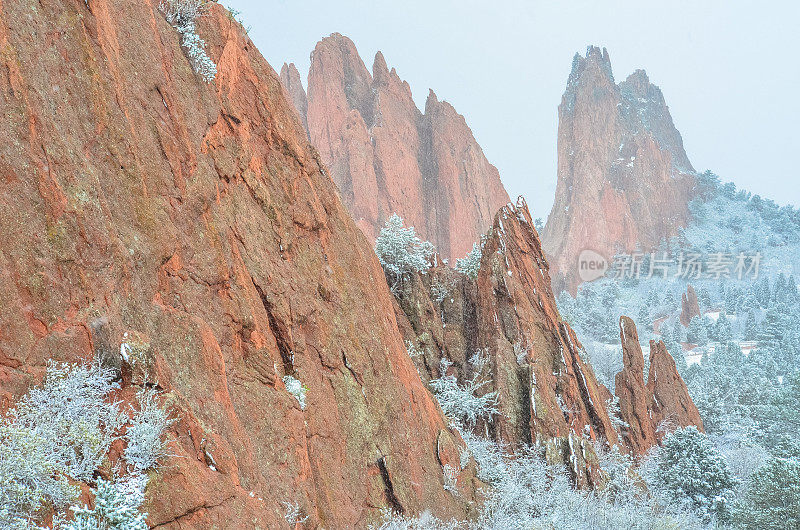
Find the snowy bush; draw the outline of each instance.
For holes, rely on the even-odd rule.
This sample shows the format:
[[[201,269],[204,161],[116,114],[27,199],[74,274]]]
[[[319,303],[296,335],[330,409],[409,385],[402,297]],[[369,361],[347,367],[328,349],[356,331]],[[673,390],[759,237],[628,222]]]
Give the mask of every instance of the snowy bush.
[[[91,479],[95,470],[100,466],[113,441],[117,438],[116,432],[127,422],[127,418],[120,410],[119,403],[106,401],[108,394],[118,386],[112,381],[113,372],[98,365],[81,365],[73,367],[50,362],[45,379],[41,387],[32,389],[10,414],[16,426],[30,430],[40,441],[57,466],[74,479],[87,481]]]
[[[458,472],[454,467],[448,464],[445,464],[442,469],[443,473],[444,483],[444,489],[454,494],[458,494],[457,480],[457,476]]]
[[[384,510],[382,514],[382,520],[380,526],[370,526],[370,530],[457,530],[465,527],[455,522],[444,522],[436,518],[428,511],[423,512],[417,517],[407,517],[400,514],[394,513],[389,510]]]
[[[296,398],[302,410],[305,410],[306,404],[306,396],[308,389],[300,381],[289,375],[283,377],[283,380],[286,390]]]
[[[284,503],[286,510],[284,518],[287,522],[293,528],[299,523],[303,523],[310,517],[304,516],[301,508],[298,502],[292,503]]]
[[[375,250],[383,269],[395,284],[408,274],[415,272],[425,273],[430,265],[430,260],[436,250],[430,242],[423,241],[417,236],[413,227],[405,228],[401,217],[395,213],[387,221],[376,239]]]
[[[664,438],[662,445],[653,456],[653,470],[644,474],[653,491],[663,496],[669,501],[683,505],[693,510],[704,520],[715,518],[724,519],[728,513],[728,501],[732,496],[736,481],[724,458],[705,435],[692,426],[677,430]]]
[[[205,51],[205,43],[196,31],[196,19],[205,14],[208,8],[207,0],[163,0],[160,5],[160,9],[165,15],[166,20],[172,25],[181,36],[181,46],[185,49],[188,58],[195,72],[207,82],[213,81],[217,72],[216,66]]]
[[[473,279],[477,278],[480,267],[482,255],[482,247],[475,242],[471,251],[463,258],[456,260],[455,270],[464,274]]]
[[[490,392],[482,395],[478,395],[482,388],[490,383],[490,379],[484,377],[483,371],[488,363],[488,358],[484,352],[479,351],[469,360],[473,374],[463,387],[459,385],[456,376],[447,373],[452,363],[446,359],[442,359],[440,365],[441,378],[430,380],[431,386],[445,415],[463,425],[474,426],[478,420],[483,419],[491,421],[493,415],[498,414],[496,392]]]
[[[127,446],[124,453],[125,460],[137,473],[156,467],[160,459],[167,456],[166,448],[167,444],[165,437],[167,429],[175,420],[169,418],[168,412],[158,404],[159,393],[154,389],[145,386],[138,393],[139,410],[134,413],[125,435]]]
[[[60,509],[77,497],[79,490],[75,487],[71,486],[58,463],[58,458],[52,453],[50,444],[45,444],[31,429],[15,425],[6,419],[0,423],[0,528],[9,529],[17,529],[30,528],[29,523],[41,510],[46,504]]]
[[[431,298],[435,303],[441,304],[446,298],[450,297],[450,291],[451,287],[437,279],[434,279],[431,285]]]
[[[70,508],[74,513],[74,520],[59,524],[57,521],[53,526],[65,530],[147,530],[146,518],[147,514],[139,511],[144,499],[144,488],[147,480],[137,474],[127,478],[112,482],[98,479],[96,488],[92,489],[95,507],[91,509],[86,506],[74,506]]]
[[[128,445],[124,455],[138,472],[152,466],[163,453],[162,435],[170,422],[165,412],[157,408],[155,391],[144,389],[140,395],[141,411],[131,420],[121,411],[118,403],[107,399],[117,386],[112,380],[113,372],[96,364],[72,366],[50,363],[41,386],[30,390],[5,417],[0,417],[0,528],[29,529],[45,509],[55,509],[57,522],[62,510],[77,497],[80,490],[69,481],[93,482],[113,441],[118,439],[121,428],[130,421],[127,437]],[[133,477],[112,484],[97,481],[96,509],[75,508],[75,522],[55,524],[71,530],[96,529],[136,530],[144,527],[144,516],[137,513],[145,483],[143,477]]]

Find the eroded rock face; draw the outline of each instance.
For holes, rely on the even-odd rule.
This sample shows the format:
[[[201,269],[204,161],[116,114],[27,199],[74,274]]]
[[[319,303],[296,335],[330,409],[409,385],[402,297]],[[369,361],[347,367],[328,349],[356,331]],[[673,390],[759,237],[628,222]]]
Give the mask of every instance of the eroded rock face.
[[[404,285],[398,297],[398,320],[403,334],[420,352],[415,360],[424,380],[439,376],[439,359],[444,356],[452,361],[461,380],[472,375],[468,359],[478,350],[485,351],[491,362],[491,382],[484,390],[498,392],[500,414],[490,425],[478,425],[478,431],[488,430],[494,438],[512,447],[534,444],[544,448],[549,459],[566,464],[578,486],[591,486],[598,481],[590,440],[604,440],[616,444],[617,435],[608,416],[602,389],[596,380],[591,367],[580,355],[582,348],[574,333],[559,315],[550,285],[548,267],[526,204],[520,200],[517,205],[507,205],[499,211],[484,243],[481,268],[475,281],[444,266],[437,267],[423,277],[416,276]]]
[[[279,79],[243,31],[216,3],[197,26],[219,71],[215,83],[205,85],[192,70],[175,31],[158,11],[156,0],[93,0],[89,3],[42,0],[33,11],[27,3],[3,2],[0,12],[0,309],[0,395],[7,405],[41,378],[47,359],[74,361],[96,355],[111,359],[125,340],[135,340],[149,379],[163,387],[177,422],[172,429],[171,459],[151,481],[147,491],[148,524],[168,528],[287,528],[284,503],[299,502],[309,527],[360,528],[376,518],[383,507],[409,512],[431,507],[445,517],[464,517],[475,490],[469,469],[459,476],[460,498],[443,490],[442,466],[462,444],[448,428],[405,351],[384,277],[369,242],[354,225],[286,98]],[[296,377],[308,388],[305,411],[283,385],[284,375]],[[143,378],[118,360],[124,386]]]
[[[701,316],[697,294],[692,285],[688,285],[686,293],[683,293],[681,297],[681,306],[680,321],[683,326],[688,327],[692,319],[692,318]]]
[[[667,350],[663,342],[650,340],[650,363],[647,382],[644,382],[644,359],[635,325],[630,318],[623,316],[620,320],[620,332],[622,344],[624,369],[615,377],[615,392],[619,400],[620,417],[628,425],[622,427],[622,440],[634,454],[640,455],[661,441],[666,434],[679,427],[696,426],[700,431],[704,430],[702,419],[689,394],[687,386],[679,374],[674,360]]]
[[[311,140],[330,169],[345,204],[360,228],[372,241],[389,216],[396,212],[425,239],[430,240],[444,257],[462,258],[490,225],[494,214],[508,199],[496,168],[488,162],[462,116],[431,92],[427,100],[424,114],[415,106],[409,85],[399,77],[395,69],[390,70],[380,52],[376,55],[370,74],[351,40],[335,33],[318,43],[313,53],[308,80],[307,126]],[[304,99],[298,94],[295,101]]]
[[[674,125],[661,91],[651,83],[643,70],[637,70],[621,83],[615,84],[608,52],[591,46],[584,57],[576,55],[559,110],[558,151],[558,178],[555,201],[543,233],[543,244],[553,266],[556,290],[563,288],[572,290],[579,284],[577,258],[582,250],[593,250],[608,258],[620,251],[648,250],[676,235],[679,228],[685,226],[689,216],[688,205],[695,182],[694,171],[685,153],[681,137]]]

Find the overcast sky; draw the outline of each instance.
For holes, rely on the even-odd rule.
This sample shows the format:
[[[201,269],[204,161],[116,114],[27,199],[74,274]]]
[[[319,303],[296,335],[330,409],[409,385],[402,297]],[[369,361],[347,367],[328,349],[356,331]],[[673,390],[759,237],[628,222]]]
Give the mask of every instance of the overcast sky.
[[[495,164],[510,195],[524,194],[535,216],[546,217],[552,204],[556,178],[557,110],[574,54],[593,44],[608,48],[617,83],[641,67],[662,90],[695,169],[712,169],[724,179],[780,202],[800,206],[800,58],[800,1],[751,2],[742,0],[596,1],[572,0],[568,2],[441,0],[223,0],[224,4],[239,10],[255,44],[276,71],[284,61],[296,63],[305,81],[310,53],[319,39],[335,31],[353,39],[369,69],[377,49],[383,52],[389,65],[409,82],[418,105],[423,108],[429,87],[463,114],[491,163]]]

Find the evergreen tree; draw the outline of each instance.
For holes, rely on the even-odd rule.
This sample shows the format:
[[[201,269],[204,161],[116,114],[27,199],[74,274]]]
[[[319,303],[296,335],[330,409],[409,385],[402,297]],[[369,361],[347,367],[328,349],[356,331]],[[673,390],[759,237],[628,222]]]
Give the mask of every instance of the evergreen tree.
[[[786,287],[787,289],[787,303],[796,303],[798,296],[798,290],[796,281],[793,275],[788,278]]]
[[[763,341],[766,343],[775,344],[779,343],[783,338],[785,330],[790,326],[785,318],[788,312],[788,308],[783,304],[778,304],[769,308],[757,334],[758,340]]]
[[[760,331],[758,325],[758,320],[756,312],[753,308],[747,312],[746,316],[746,320],[744,336],[745,340],[751,341],[758,339]]]
[[[773,300],[777,303],[783,303],[787,301],[788,291],[788,281],[784,274],[780,273],[777,278],[773,287]]]
[[[726,312],[723,310],[714,325],[714,330],[713,334],[715,340],[721,343],[725,343],[729,341],[733,338],[731,324],[727,317]]]
[[[704,288],[701,288],[698,293],[698,299],[701,311],[710,309],[712,304],[711,296],[708,290]]]
[[[706,324],[702,317],[696,316],[691,319],[686,335],[688,342],[702,346],[708,344],[708,334]]]
[[[639,309],[637,317],[638,324],[641,329],[649,331],[653,330],[652,321],[647,305],[642,305]]]
[[[736,312],[741,306],[743,302],[743,294],[741,289],[735,286],[731,286],[726,289],[725,296],[725,309],[727,313],[731,314],[735,314]]]
[[[755,290],[756,299],[760,307],[765,308],[769,307],[771,300],[771,292],[769,280],[766,276],[762,276],[758,281],[756,285]]]
[[[70,521],[63,526],[63,530],[147,530],[146,513],[140,513],[139,508],[144,500],[144,485],[146,479],[134,475],[127,480],[114,483],[98,479],[97,488],[93,490],[95,497],[94,502],[95,506],[92,510],[85,506],[70,508],[74,513],[74,520]]]
[[[424,274],[430,266],[430,259],[436,251],[430,242],[420,240],[413,227],[406,228],[401,217],[395,213],[389,218],[376,239],[375,251],[384,270],[394,286],[408,274],[415,271]]]
[[[725,459],[704,434],[692,426],[676,430],[665,438],[655,458],[656,467],[650,479],[655,490],[680,505],[688,505],[704,519],[709,520],[714,517],[725,520],[728,513],[728,499],[732,496],[736,481]]]
[[[658,293],[655,289],[651,289],[648,294],[646,302],[647,306],[652,310],[656,309],[660,303]]]
[[[749,530],[779,530],[800,528],[800,460],[773,458],[751,476],[750,483],[744,498],[736,504],[733,521],[737,527]]]

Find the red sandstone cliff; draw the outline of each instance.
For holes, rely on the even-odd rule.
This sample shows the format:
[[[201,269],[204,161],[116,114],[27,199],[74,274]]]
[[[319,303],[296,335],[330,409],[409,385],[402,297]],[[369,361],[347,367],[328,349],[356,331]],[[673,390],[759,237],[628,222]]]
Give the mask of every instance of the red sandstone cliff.
[[[622,428],[622,439],[634,454],[640,455],[662,440],[665,435],[679,427],[696,426],[700,431],[704,430],[702,419],[688,392],[688,388],[679,374],[674,360],[662,342],[650,341],[650,365],[646,385],[644,381],[644,359],[635,325],[630,318],[623,316],[620,320],[620,333],[622,344],[624,369],[616,375],[615,392],[619,399],[620,417],[627,425]]]
[[[47,359],[74,361],[96,354],[113,357],[126,331],[146,342],[151,376],[165,390],[177,421],[172,430],[171,458],[147,488],[148,524],[168,528],[286,528],[283,503],[298,502],[308,518],[307,527],[362,528],[384,507],[410,512],[431,507],[443,516],[463,517],[473,496],[469,470],[460,476],[461,497],[443,489],[442,463],[458,458],[458,437],[452,434],[406,353],[382,271],[370,245],[351,220],[315,151],[311,148],[275,74],[240,27],[216,3],[197,27],[219,69],[215,83],[205,84],[193,72],[174,31],[157,8],[157,0],[39,1],[36,9],[23,2],[0,2],[0,299],[0,396],[7,404],[41,378]],[[305,411],[285,389],[281,378],[288,373],[309,387]]]
[[[431,91],[423,114],[414,103],[409,85],[399,77],[394,69],[389,70],[382,54],[376,54],[371,74],[367,69],[352,42],[342,35],[334,34],[319,42],[313,52],[308,80],[307,114],[301,107],[304,98],[293,81],[286,85],[295,102],[300,115],[306,118],[310,139],[330,169],[345,204],[360,228],[372,241],[388,217],[396,212],[425,239],[430,240],[444,257],[462,258],[491,224],[494,213],[509,200],[496,168],[488,162],[463,117]]]
[[[543,245],[553,264],[555,287],[574,289],[577,284],[577,257],[583,249],[595,250],[609,258],[618,251],[633,251],[638,247],[649,249],[677,234],[677,229],[685,225],[689,216],[688,205],[695,182],[694,171],[685,153],[681,137],[674,125],[661,91],[651,83],[643,70],[637,70],[621,83],[615,84],[608,52],[591,46],[584,57],[576,55],[559,110],[558,149],[558,180],[554,204],[543,233]]]

